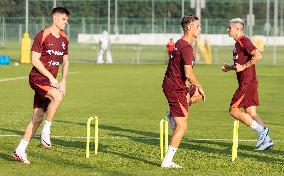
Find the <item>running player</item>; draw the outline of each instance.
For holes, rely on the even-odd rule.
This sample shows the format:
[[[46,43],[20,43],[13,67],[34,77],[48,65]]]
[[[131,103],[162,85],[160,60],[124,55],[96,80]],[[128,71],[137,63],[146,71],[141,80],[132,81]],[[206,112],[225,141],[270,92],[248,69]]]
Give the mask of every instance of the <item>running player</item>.
[[[68,19],[70,12],[65,8],[61,7],[57,7],[52,10],[51,17],[52,22],[51,26],[43,30],[36,34],[32,47],[32,57],[31,59],[33,67],[29,75],[29,83],[31,87],[35,92],[34,96],[33,113],[31,121],[27,124],[24,135],[15,151],[11,154],[15,159],[23,163],[28,164],[30,163],[25,152],[29,142],[45,117],[45,123],[41,135],[41,145],[45,148],[51,148],[50,133],[51,124],[56,111],[66,93],[66,84],[69,64],[68,57],[68,37],[63,31],[68,23]],[[62,78],[60,82],[56,79],[60,64],[62,64]]]
[[[221,69],[225,72],[232,70],[236,71],[237,78],[239,86],[234,95],[231,101],[230,108],[229,112],[232,117],[239,120],[256,131],[258,134],[258,140],[256,144],[256,150],[265,150],[273,147],[273,143],[268,134],[269,133],[269,129],[265,127],[263,122],[256,112],[257,106],[259,106],[258,93],[258,81],[256,75],[256,69],[255,64],[262,58],[261,54],[248,37],[244,35],[244,31],[245,25],[242,19],[236,18],[230,21],[227,31],[228,31],[230,37],[232,37],[236,41],[235,46],[233,52],[233,56],[234,64],[232,65],[223,64]],[[240,111],[241,108],[244,108],[245,112]]]
[[[175,153],[180,144],[183,137],[187,130],[188,108],[189,103],[187,99],[187,93],[192,92],[191,95],[197,97],[205,99],[205,93],[202,87],[197,79],[193,70],[193,67],[195,62],[192,44],[198,36],[201,30],[199,18],[195,16],[189,15],[183,17],[181,23],[184,33],[183,37],[176,42],[173,50],[172,57],[170,58],[163,82],[163,91],[168,101],[170,109],[170,113],[174,119],[175,125],[175,129],[173,132],[168,150],[164,159],[160,167],[166,167],[181,168],[182,166],[175,164],[172,160]],[[186,84],[187,80],[191,84],[188,91]]]

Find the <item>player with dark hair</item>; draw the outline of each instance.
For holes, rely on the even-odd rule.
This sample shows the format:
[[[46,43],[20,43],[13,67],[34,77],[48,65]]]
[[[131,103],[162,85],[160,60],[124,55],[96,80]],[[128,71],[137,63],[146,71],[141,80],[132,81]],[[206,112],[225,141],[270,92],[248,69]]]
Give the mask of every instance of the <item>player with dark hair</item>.
[[[236,71],[237,78],[239,86],[232,98],[229,111],[231,116],[241,121],[241,122],[255,130],[258,134],[258,140],[256,146],[256,150],[265,150],[273,147],[273,143],[268,134],[269,133],[269,129],[265,127],[263,122],[256,112],[257,106],[259,106],[258,93],[258,81],[256,75],[256,69],[255,64],[262,58],[261,54],[248,37],[244,35],[244,28],[245,26],[243,20],[239,18],[235,18],[230,21],[227,31],[228,31],[230,37],[231,37],[236,41],[235,46],[233,52],[233,56],[234,64],[232,65],[223,64],[221,69],[225,72],[232,70]],[[240,111],[240,108],[244,108],[245,112]]]
[[[29,83],[31,87],[35,92],[34,97],[32,120],[27,124],[24,135],[15,151],[11,154],[15,159],[23,163],[28,164],[30,163],[25,152],[29,142],[34,135],[44,118],[45,122],[41,135],[41,145],[45,148],[51,148],[50,133],[51,124],[57,109],[61,103],[66,92],[66,84],[69,64],[68,57],[68,37],[63,31],[68,23],[68,19],[70,12],[65,8],[61,7],[57,7],[52,10],[51,16],[52,22],[51,26],[43,30],[36,34],[31,50],[32,52],[31,60],[33,67],[29,75]],[[62,78],[60,82],[56,79],[60,64],[62,64]]]
[[[166,167],[181,168],[182,166],[175,164],[172,160],[175,153],[180,144],[183,137],[187,130],[188,107],[191,103],[189,102],[193,96],[198,98],[193,102],[195,102],[201,99],[205,100],[205,93],[202,87],[196,77],[193,68],[195,62],[192,44],[198,36],[201,30],[199,18],[195,16],[190,15],[183,17],[181,23],[184,33],[183,37],[176,42],[173,50],[172,57],[170,58],[163,82],[163,91],[168,101],[170,109],[170,116],[175,125],[168,150],[164,159],[160,167]],[[191,85],[187,88],[186,84],[187,80]],[[189,92],[191,97],[186,98]]]

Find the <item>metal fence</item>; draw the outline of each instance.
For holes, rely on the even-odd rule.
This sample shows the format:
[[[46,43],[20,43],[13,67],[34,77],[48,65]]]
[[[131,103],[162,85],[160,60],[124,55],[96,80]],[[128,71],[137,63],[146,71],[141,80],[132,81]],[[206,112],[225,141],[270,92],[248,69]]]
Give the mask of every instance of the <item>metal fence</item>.
[[[232,18],[239,17],[244,19],[248,19],[247,23],[252,26],[252,35],[281,36],[284,34],[283,25],[283,14],[284,2],[281,0],[29,0],[28,12],[29,16],[28,29],[31,39],[40,30],[45,28],[50,25],[50,19],[49,14],[54,5],[67,7],[71,12],[69,24],[66,30],[70,38],[70,41],[76,43],[77,39],[78,33],[86,33],[95,34],[100,33],[104,30],[108,30],[110,33],[127,34],[152,33],[181,33],[180,21],[183,14],[200,14],[202,26],[202,33],[211,34],[222,34],[226,33],[228,21]],[[19,43],[25,28],[26,1],[22,0],[1,0],[0,5],[0,45],[5,46],[8,42]],[[198,11],[196,7],[197,2],[203,2]],[[248,35],[250,28],[247,28]],[[250,23],[250,19],[254,19]]]

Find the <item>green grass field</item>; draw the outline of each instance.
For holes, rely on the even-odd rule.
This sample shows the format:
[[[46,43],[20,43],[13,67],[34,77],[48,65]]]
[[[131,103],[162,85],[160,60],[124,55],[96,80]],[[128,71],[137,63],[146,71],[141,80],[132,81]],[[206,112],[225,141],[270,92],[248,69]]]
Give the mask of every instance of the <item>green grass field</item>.
[[[176,163],[183,165],[184,169],[160,169],[159,136],[159,122],[167,109],[167,104],[161,89],[161,83],[167,65],[115,65],[71,64],[68,80],[67,94],[55,117],[52,129],[52,137],[53,147],[50,151],[39,147],[39,137],[41,128],[37,131],[37,136],[30,142],[27,153],[32,165],[24,165],[11,159],[10,154],[18,144],[26,124],[30,120],[32,111],[33,91],[29,86],[27,78],[7,81],[3,79],[27,76],[31,68],[31,65],[11,66],[0,66],[0,73],[0,121],[0,175],[138,175],[254,175],[284,175],[284,124],[283,113],[284,95],[283,91],[284,87],[283,67],[258,66],[259,94],[261,105],[257,111],[271,130],[270,135],[276,145],[272,150],[259,152],[254,150],[257,134],[245,125],[240,125],[238,158],[235,162],[231,162],[231,145],[233,120],[227,112],[231,97],[235,90],[237,85],[234,72],[226,73],[221,72],[219,66],[213,65],[199,65],[195,67],[197,75],[206,91],[207,101],[195,105],[190,108],[189,129],[174,159]],[[86,122],[89,117],[95,114],[99,116],[99,150],[98,155],[94,156],[93,145],[90,159],[85,159],[86,135]]]

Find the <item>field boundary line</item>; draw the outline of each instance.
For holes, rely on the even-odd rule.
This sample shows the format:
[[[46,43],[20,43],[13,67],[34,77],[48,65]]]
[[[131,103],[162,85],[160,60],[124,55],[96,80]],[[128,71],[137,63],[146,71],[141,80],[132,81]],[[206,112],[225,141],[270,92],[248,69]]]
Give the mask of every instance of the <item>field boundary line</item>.
[[[22,76],[18,77],[4,78],[0,79],[0,82],[4,82],[16,80],[20,80],[28,78],[28,76]],[[68,74],[77,74],[77,72],[68,72]],[[62,74],[57,74],[60,75]]]
[[[159,140],[159,137],[124,137],[106,136],[102,136],[98,138],[101,139],[114,139],[125,140],[134,139],[151,140]],[[223,141],[230,142],[233,140],[231,139],[213,138],[189,138],[191,137],[184,139],[183,141],[187,140],[198,141]],[[88,137],[84,136],[51,136],[51,138],[57,138],[74,139],[85,139]],[[20,137],[23,135],[11,134],[0,134],[0,137]],[[250,139],[239,139],[239,142],[255,142],[258,140]],[[272,141],[279,142],[284,142],[281,140],[274,140]],[[39,135],[35,135],[35,137],[40,137]],[[95,137],[90,137],[93,138]]]

